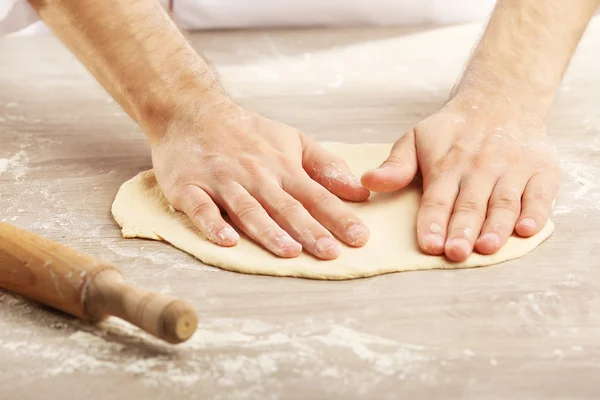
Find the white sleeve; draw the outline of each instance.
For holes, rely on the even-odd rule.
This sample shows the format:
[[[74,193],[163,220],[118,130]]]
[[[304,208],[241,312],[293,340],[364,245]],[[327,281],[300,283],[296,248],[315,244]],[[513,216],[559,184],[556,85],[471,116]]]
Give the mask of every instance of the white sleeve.
[[[496,0],[173,0],[175,20],[185,29],[244,28],[250,27],[297,26],[400,25],[445,24],[485,19],[492,9]]]
[[[0,0],[0,36],[9,34],[21,30],[34,23],[40,18],[38,16],[26,0]]]

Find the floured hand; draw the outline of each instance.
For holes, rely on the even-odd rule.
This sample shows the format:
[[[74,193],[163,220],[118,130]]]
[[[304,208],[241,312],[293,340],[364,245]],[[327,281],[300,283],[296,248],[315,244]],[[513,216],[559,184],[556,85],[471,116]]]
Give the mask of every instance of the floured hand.
[[[283,257],[296,257],[303,249],[321,259],[333,259],[339,256],[341,246],[332,233],[350,246],[363,246],[369,238],[369,232],[357,215],[349,210],[337,196],[352,201],[365,201],[370,194],[351,173],[344,162],[322,148],[306,135],[287,125],[267,119],[230,103],[203,117],[192,113],[171,125],[162,139],[152,144],[153,163],[157,179],[165,195],[175,208],[186,213],[195,225],[210,241],[223,246],[231,246],[237,243],[239,236],[223,218],[219,208],[226,212],[234,224],[251,238],[276,255]]]
[[[540,230],[547,221],[560,179],[557,154],[544,138],[544,125],[541,119],[509,112],[491,104],[477,104],[455,98],[440,111],[419,123],[397,141],[388,159],[377,169],[365,173],[361,182],[370,190],[384,192],[399,190],[411,182],[420,168],[424,191],[417,219],[418,242],[423,251],[432,255],[445,255],[452,261],[463,261],[475,250],[483,254],[492,254],[502,247],[513,232],[524,237],[532,236]]]

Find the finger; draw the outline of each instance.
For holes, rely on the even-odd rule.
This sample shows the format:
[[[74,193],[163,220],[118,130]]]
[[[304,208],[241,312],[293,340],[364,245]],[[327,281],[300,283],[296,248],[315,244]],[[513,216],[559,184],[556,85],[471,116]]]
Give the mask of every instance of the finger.
[[[310,214],[321,224],[348,245],[356,247],[363,246],[368,240],[370,234],[368,229],[357,214],[354,212],[342,201],[320,185],[306,177],[305,179],[297,177],[289,180],[284,180],[284,190],[299,201]]]
[[[492,254],[496,252],[505,245],[508,239],[512,234],[521,209],[521,199],[527,180],[526,175],[518,175],[514,174],[501,177],[496,184],[492,192],[489,202],[487,216],[480,235],[475,245],[475,250],[482,254]]]
[[[518,221],[515,230],[518,235],[524,237],[529,237],[539,232],[547,222],[552,207],[552,203],[556,195],[559,184],[559,179],[551,174],[545,174],[541,173],[533,176],[526,185],[522,200],[522,210]]]
[[[340,158],[328,151],[308,137],[303,134],[303,167],[306,172],[311,178],[336,195],[344,199],[351,201],[364,201],[369,198],[370,192],[362,186],[359,179],[353,175],[345,162]]]
[[[407,186],[413,179],[417,172],[417,161],[414,131],[411,130],[400,138],[394,145],[388,158],[377,168],[364,173],[361,180],[365,188],[377,192],[389,192],[401,189]]]
[[[299,201],[295,199],[279,187],[275,185],[271,186],[263,185],[257,193],[252,193],[278,225],[280,226],[302,245],[305,250],[310,253],[319,258],[328,260],[337,258],[340,254],[341,250],[341,245],[331,234],[331,233],[316,221],[303,206]],[[336,197],[322,188],[330,197]]]
[[[276,224],[263,208],[258,201],[254,198],[242,187],[238,184],[234,184],[217,190],[217,200],[225,210],[233,222],[237,226],[252,239],[263,246],[271,252],[281,257],[289,258],[298,256],[302,250],[302,246],[298,243],[287,233]]]
[[[420,203],[419,210],[417,216],[417,234],[419,245],[424,252],[431,255],[442,255],[444,252],[444,247],[448,223],[450,216],[458,191],[459,186],[458,177],[453,173],[445,173],[431,179],[425,188]]]
[[[453,261],[464,261],[473,251],[475,242],[479,235],[486,216],[488,203],[491,194],[497,180],[496,177],[490,174],[478,172],[464,177],[461,181],[457,198],[453,210],[448,229],[448,234],[445,247],[445,253],[448,258]]]
[[[239,241],[239,235],[223,218],[220,211],[209,195],[197,186],[191,185],[187,185],[178,191],[173,202],[173,206],[177,209],[185,213],[200,232],[204,234],[208,240],[222,246],[234,246]]]

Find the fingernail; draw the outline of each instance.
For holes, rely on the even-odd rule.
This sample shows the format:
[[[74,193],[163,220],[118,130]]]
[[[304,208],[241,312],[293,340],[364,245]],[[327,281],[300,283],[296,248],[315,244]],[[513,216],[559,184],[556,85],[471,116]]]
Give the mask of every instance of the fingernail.
[[[276,254],[282,257],[296,257],[302,250],[302,245],[294,240],[292,237],[285,233],[275,237],[276,244],[276,248],[274,250]]]
[[[441,226],[435,223],[432,223],[429,227],[430,232],[436,234],[441,232]]]
[[[498,235],[497,234],[492,232],[489,232],[485,234],[478,240],[481,242],[486,242],[493,245],[497,247],[500,243],[500,239]]]
[[[350,226],[347,231],[347,235],[351,245],[363,244],[368,240],[369,232],[367,228],[364,225],[355,223]]]
[[[519,223],[521,226],[530,230],[534,230],[536,228],[536,224],[534,220],[530,218],[524,218],[526,219],[522,219]]]
[[[427,249],[432,250],[440,249],[444,247],[444,241],[443,237],[438,234],[433,233],[433,234],[426,235],[424,239],[425,246]]]
[[[469,227],[467,227],[463,229],[463,234],[464,238],[469,239],[471,239],[471,237],[473,234],[473,229]]]
[[[239,240],[239,235],[235,230],[230,227],[224,227],[219,231],[217,235],[220,240],[225,241],[232,241],[237,242],[235,241]]]
[[[317,252],[321,255],[326,255],[335,257],[338,256],[341,250],[341,245],[336,241],[328,237],[322,237],[317,240],[315,244]]]
[[[456,238],[451,240],[445,245],[449,248],[456,248],[460,250],[463,254],[469,254],[471,251],[471,247],[469,243],[466,239],[460,238]]]

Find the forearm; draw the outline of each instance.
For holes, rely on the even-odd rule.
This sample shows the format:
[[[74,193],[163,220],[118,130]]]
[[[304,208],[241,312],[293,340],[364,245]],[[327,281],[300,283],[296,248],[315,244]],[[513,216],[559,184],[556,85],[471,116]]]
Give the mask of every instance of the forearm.
[[[130,116],[139,123],[152,141],[160,136],[165,124],[174,119],[180,104],[185,104],[189,98],[204,98],[207,104],[217,103],[226,98],[215,77],[199,55],[194,51],[157,1],[153,0],[134,1],[126,0],[29,0],[40,16],[51,29],[71,50],[104,87],[119,103]]]
[[[499,0],[484,34],[470,60],[463,76],[454,91],[454,96],[465,92],[467,96],[475,96],[474,102],[500,102],[510,108],[534,114],[545,120],[551,107],[559,84],[578,43],[600,1],[596,0]]]

